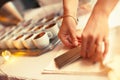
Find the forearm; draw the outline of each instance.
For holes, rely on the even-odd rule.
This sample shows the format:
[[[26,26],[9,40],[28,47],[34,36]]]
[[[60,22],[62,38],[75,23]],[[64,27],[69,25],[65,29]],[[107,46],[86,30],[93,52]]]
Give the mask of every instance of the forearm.
[[[13,3],[11,1],[7,3],[2,7],[2,8],[6,10],[7,11],[17,19],[20,21],[24,20],[23,19],[23,18]]]
[[[70,15],[74,17],[78,17],[76,16],[77,14],[77,10],[78,4],[78,0],[63,0],[63,5],[64,13],[62,14],[66,15]]]
[[[98,13],[102,13],[105,14],[108,18],[109,15],[112,11],[115,6],[119,0],[98,0],[93,10],[93,12],[100,14]]]

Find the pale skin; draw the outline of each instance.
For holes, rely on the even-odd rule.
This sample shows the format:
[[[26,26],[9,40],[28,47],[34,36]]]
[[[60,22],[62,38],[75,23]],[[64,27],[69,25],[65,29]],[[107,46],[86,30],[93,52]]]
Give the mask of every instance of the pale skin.
[[[94,7],[91,15],[84,29],[81,34],[76,29],[76,25],[77,25],[75,21],[72,17],[64,17],[63,20],[60,30],[58,35],[61,40],[65,46],[69,47],[70,48],[77,47],[75,46],[81,45],[81,50],[80,54],[83,58],[92,59],[92,61],[98,61],[100,57],[104,57],[107,52],[108,52],[109,46],[109,42],[108,38],[109,34],[109,30],[108,19],[110,14],[114,8],[118,1],[119,0],[97,0],[97,1]],[[70,15],[74,17],[75,18],[77,18],[77,14],[78,0],[63,0],[63,6],[64,12],[63,16],[66,15]],[[101,44],[104,44],[104,50],[102,50],[103,45]]]

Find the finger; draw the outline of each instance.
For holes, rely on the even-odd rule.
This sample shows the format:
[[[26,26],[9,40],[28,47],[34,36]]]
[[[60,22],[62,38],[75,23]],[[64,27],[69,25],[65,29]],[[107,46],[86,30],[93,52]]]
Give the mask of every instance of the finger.
[[[69,35],[68,40],[71,44],[71,48],[77,47],[74,45],[73,44],[72,42],[73,42],[70,36]]]
[[[102,47],[103,39],[100,37],[99,36],[95,43],[96,45],[95,54],[94,52],[94,57],[95,57],[93,61],[95,62],[100,61],[101,61],[103,57],[103,53],[102,49],[103,45]]]
[[[93,55],[94,55],[96,47],[95,40],[91,37],[89,37],[89,42],[87,48],[88,46],[88,58],[89,58]]]
[[[105,56],[108,51],[109,47],[109,39],[106,37],[104,40],[104,51],[103,55]]]
[[[86,56],[86,52],[87,48],[86,50],[87,46],[87,38],[83,36],[82,37],[81,49],[81,54],[80,54],[84,59]]]
[[[77,35],[78,45],[81,45],[82,42],[81,35],[82,30],[77,30]]]
[[[103,50],[102,46],[103,47],[102,43],[103,45],[103,39],[100,37],[99,37],[96,42],[97,47],[96,48],[96,54],[101,54],[102,55],[103,53],[102,48]]]
[[[93,45],[92,46],[92,47],[90,51],[89,52],[87,57],[90,58],[94,56],[95,58],[96,52],[96,44],[95,44]]]
[[[89,57],[88,56],[89,61],[95,63],[95,59],[97,55],[95,54],[96,53],[96,47],[97,47],[95,43],[92,47],[92,52],[90,53],[94,53],[94,54],[95,55],[93,55]]]
[[[97,61],[101,62],[103,59],[102,49],[102,45],[96,45],[96,48],[94,57],[95,57],[93,61],[95,62],[99,62]]]
[[[81,39],[82,30],[78,29],[77,31],[76,29],[76,34],[78,39]]]
[[[68,35],[62,35],[64,36],[60,35],[59,36],[59,37],[64,45],[70,48],[72,47],[72,44],[68,38]]]
[[[80,38],[78,38],[78,46],[80,46],[82,42],[82,39]]]

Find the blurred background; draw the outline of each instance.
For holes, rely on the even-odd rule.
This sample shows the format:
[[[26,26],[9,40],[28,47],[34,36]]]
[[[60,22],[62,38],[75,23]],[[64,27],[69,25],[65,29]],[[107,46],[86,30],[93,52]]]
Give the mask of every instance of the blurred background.
[[[4,25],[7,26],[11,25],[15,25],[21,21],[21,19],[19,20],[20,19],[16,19],[22,17],[24,20],[25,18],[25,14],[29,15],[28,14],[27,12],[30,11],[32,12],[33,8],[34,10],[40,8],[47,6],[53,5],[58,3],[58,4],[62,2],[62,0],[12,0],[8,2],[3,5],[0,9],[0,25]],[[6,6],[9,2],[13,3],[8,5],[14,7],[15,10],[16,8],[17,14],[15,14],[15,11],[10,11],[10,8],[9,10],[10,7],[5,7],[5,4]],[[44,12],[42,11],[40,11],[40,13]],[[36,12],[33,14],[38,14]],[[38,9],[37,12],[39,11]],[[39,15],[41,16],[43,15]]]
[[[12,0],[3,5],[0,9],[0,26],[2,25],[7,26],[16,25],[20,22],[24,20],[33,19],[40,18],[38,19],[45,17],[47,15],[54,13],[59,13],[61,16],[63,12],[62,4],[62,0]],[[91,5],[92,1],[95,1],[93,0],[79,0],[79,4],[77,5],[79,5],[78,10],[79,8],[78,12],[78,16],[81,15],[83,15],[91,11],[92,7],[91,9]],[[6,6],[7,4],[7,8]],[[86,5],[83,5],[84,4]]]

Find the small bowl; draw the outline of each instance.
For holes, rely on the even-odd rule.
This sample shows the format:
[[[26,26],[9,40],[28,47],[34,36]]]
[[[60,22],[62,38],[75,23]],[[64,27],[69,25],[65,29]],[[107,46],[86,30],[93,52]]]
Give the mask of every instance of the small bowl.
[[[22,41],[23,45],[28,49],[35,49],[36,47],[33,42],[32,39],[33,39],[35,35],[33,34],[28,34],[26,35],[25,36],[25,37]]]
[[[58,35],[59,29],[59,28],[57,23],[50,23],[52,24],[45,25],[45,31],[47,32],[51,32],[53,35],[52,39],[53,38],[54,38]]]
[[[8,40],[8,36],[5,36],[1,38],[0,41],[0,49],[7,49],[8,48],[6,44],[6,43]]]
[[[16,49],[16,48],[13,43],[14,36],[10,36],[8,39],[8,42],[7,40],[6,44],[9,49]]]
[[[43,49],[49,46],[50,41],[47,33],[45,32],[41,32],[39,33],[33,38],[33,42],[37,48],[42,49]]]
[[[23,35],[17,35],[19,36],[15,36],[13,40],[13,42],[14,46],[18,49],[25,49],[25,47],[22,42],[22,40],[23,40],[25,36]]]

